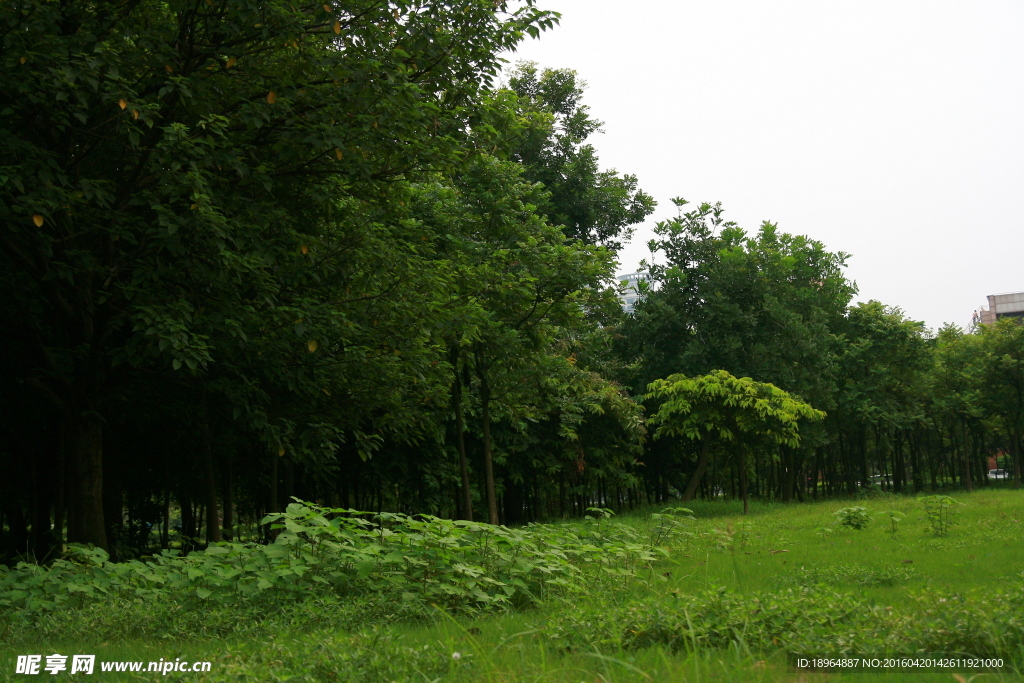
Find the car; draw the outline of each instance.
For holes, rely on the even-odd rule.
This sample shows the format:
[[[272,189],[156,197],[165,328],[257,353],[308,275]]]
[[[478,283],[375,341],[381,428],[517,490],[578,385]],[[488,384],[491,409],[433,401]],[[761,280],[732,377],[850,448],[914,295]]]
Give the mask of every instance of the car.
[[[988,473],[988,479],[1007,479],[1011,476],[1003,469],[991,469]]]

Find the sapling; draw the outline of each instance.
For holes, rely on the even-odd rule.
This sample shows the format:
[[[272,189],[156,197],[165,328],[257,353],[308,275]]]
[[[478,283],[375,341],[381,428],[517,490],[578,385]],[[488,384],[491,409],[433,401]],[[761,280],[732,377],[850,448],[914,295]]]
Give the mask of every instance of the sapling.
[[[879,513],[879,516],[888,516],[890,524],[889,532],[893,537],[898,533],[899,523],[905,518],[905,514],[899,511],[891,510]]]
[[[934,495],[920,498],[924,508],[925,515],[935,536],[943,536],[947,534],[950,526],[954,523],[953,517],[958,512],[957,508],[963,505],[951,497],[944,495]]]

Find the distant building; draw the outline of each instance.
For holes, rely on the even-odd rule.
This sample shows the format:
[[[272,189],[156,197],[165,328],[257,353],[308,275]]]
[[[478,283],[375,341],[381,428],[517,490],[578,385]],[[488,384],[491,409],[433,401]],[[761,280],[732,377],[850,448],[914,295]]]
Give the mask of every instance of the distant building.
[[[625,291],[619,297],[624,311],[628,314],[633,314],[639,295],[639,282],[644,281],[649,281],[649,275],[642,273],[633,273],[618,276],[618,280],[625,285]]]
[[[975,311],[972,317],[972,321],[975,325],[982,324],[990,324],[1001,318],[1007,317],[1024,318],[1024,292],[1011,293],[992,295],[987,296],[988,308],[982,307]]]

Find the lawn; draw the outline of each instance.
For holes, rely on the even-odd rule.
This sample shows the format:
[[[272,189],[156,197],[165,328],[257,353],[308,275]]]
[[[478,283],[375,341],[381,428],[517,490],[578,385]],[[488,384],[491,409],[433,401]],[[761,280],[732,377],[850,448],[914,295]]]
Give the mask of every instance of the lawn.
[[[286,602],[215,603],[190,600],[144,602],[114,597],[29,616],[11,608],[0,621],[3,680],[34,680],[14,673],[17,654],[95,654],[98,661],[211,661],[209,673],[137,673],[57,674],[56,680],[357,681],[702,681],[851,680],[976,681],[1024,680],[1013,669],[1024,661],[1024,492],[1003,489],[956,495],[954,523],[938,535],[916,497],[883,496],[855,501],[776,505],[754,503],[745,518],[736,502],[694,502],[692,521],[683,512],[652,519],[653,510],[565,525],[576,535],[622,533],[662,548],[654,564],[639,562],[627,573],[591,554],[583,556],[585,582],[549,592],[537,602],[477,613],[427,608],[411,613],[395,593],[349,595],[312,591]],[[963,668],[926,672],[796,672],[790,669],[787,652],[874,655],[919,653],[1001,655],[1007,667],[981,674]],[[861,530],[840,525],[835,510],[863,507],[871,521]],[[903,515],[894,534],[889,511]]]

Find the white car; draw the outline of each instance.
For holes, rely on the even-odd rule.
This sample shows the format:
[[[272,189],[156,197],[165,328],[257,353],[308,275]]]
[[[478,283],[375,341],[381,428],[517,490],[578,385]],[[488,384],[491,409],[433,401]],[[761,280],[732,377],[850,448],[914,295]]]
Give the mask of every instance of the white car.
[[[988,479],[1007,479],[1011,476],[1003,469],[993,469],[988,471]]]

